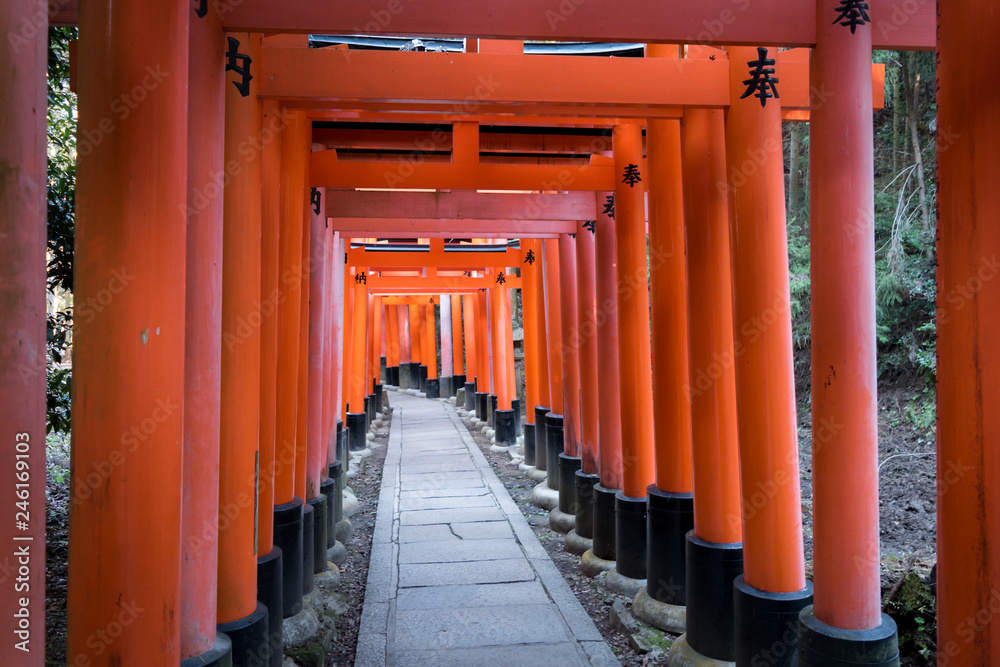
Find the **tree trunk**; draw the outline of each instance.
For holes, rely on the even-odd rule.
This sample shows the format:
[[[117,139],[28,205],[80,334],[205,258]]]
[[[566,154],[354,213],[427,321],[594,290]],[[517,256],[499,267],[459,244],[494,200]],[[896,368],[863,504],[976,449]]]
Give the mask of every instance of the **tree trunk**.
[[[918,194],[924,232],[931,233],[932,229],[926,193],[924,171],[918,129],[918,123],[919,109],[916,104],[919,99],[919,92],[916,85],[911,83],[908,61],[913,57],[914,53],[909,53],[906,58],[902,59],[902,73],[907,106],[907,112],[913,152],[917,173]]]
[[[900,155],[902,148],[901,120],[904,112],[901,91],[902,87],[900,81],[900,76],[898,75],[893,79],[892,88],[893,122],[892,129],[892,172],[893,176],[899,173]],[[906,57],[901,53],[900,58]]]
[[[790,166],[788,196],[788,211],[794,216],[798,201],[799,179],[799,156],[801,136],[801,127],[799,123],[792,122],[790,132]]]

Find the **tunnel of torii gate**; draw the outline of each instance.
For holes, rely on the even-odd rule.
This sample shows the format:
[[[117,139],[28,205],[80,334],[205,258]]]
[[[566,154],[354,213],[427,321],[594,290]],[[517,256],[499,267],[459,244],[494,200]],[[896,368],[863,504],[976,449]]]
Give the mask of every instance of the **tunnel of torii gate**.
[[[897,629],[881,609],[878,511],[872,110],[882,107],[884,70],[872,62],[872,49],[938,49],[938,126],[949,129],[939,155],[938,296],[975,282],[958,307],[938,316],[938,648],[941,664],[986,665],[1000,662],[1000,625],[981,619],[997,612],[1000,475],[1000,356],[988,341],[1000,311],[1000,286],[977,273],[1000,246],[998,171],[1000,112],[989,66],[1000,22],[993,0],[861,3],[841,0],[570,2],[387,2],[85,2],[2,3],[0,74],[0,387],[5,563],[20,558],[20,592],[0,595],[0,664],[44,664],[45,190],[46,25],[79,25],[72,80],[79,97],[75,298],[103,306],[75,323],[67,654],[74,665],[281,665],[281,630],[340,543],[346,462],[367,452],[366,433],[380,412],[384,385],[440,397],[463,396],[462,407],[495,430],[496,447],[521,448],[534,496],[591,575],[603,570],[665,629],[684,633],[671,649],[671,664],[898,665]],[[781,121],[810,121],[814,570],[807,580],[804,563],[790,321]],[[391,34],[466,38],[462,53],[349,50],[335,35]],[[524,40],[645,43],[643,57],[613,58],[526,52]],[[524,386],[516,380],[512,316],[518,289],[523,325]],[[116,642],[96,652],[93,638],[136,608]],[[32,520],[15,524],[14,505],[29,498]],[[962,465],[961,479],[946,478],[951,461]],[[122,115],[122,98],[144,98]]]

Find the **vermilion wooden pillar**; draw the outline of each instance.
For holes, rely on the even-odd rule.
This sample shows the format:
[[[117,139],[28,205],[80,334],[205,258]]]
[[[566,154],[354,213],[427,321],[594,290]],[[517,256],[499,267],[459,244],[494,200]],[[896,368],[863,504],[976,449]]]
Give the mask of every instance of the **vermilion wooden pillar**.
[[[619,340],[619,373],[622,409],[623,489],[616,496],[617,522],[616,570],[621,575],[637,579],[646,578],[646,488],[654,479],[648,279],[644,205],[644,191],[648,176],[641,173],[643,164],[641,126],[629,124],[616,126],[613,131],[613,142],[616,182],[615,204],[618,276]]]
[[[462,295],[463,337],[466,360],[466,382],[475,385],[477,381],[478,367],[478,356],[476,346],[474,304],[475,297],[471,295]]]
[[[344,276],[344,259],[343,240],[338,232],[333,232],[332,263],[332,305],[330,311],[332,318],[331,326],[333,361],[334,365],[332,383],[334,395],[333,399],[334,411],[334,440],[338,437],[337,433],[341,432],[344,415],[342,411],[342,398],[344,391],[342,383],[342,372],[344,365],[344,355],[346,339],[344,332],[345,293]]]
[[[717,660],[734,660],[735,652],[732,582],[742,571],[742,535],[738,447],[729,238],[728,201],[724,185],[726,176],[725,133],[723,111],[687,109],[684,114],[682,137],[683,197],[689,259],[688,265],[690,376],[689,385],[692,422],[694,492],[694,529],[688,535],[686,550],[687,643],[699,654]]]
[[[76,229],[73,415],[67,655],[94,665],[141,664],[177,665],[180,659],[181,486],[183,436],[186,208],[189,4],[184,3],[128,4],[94,1],[80,7],[79,124]],[[14,286],[27,301],[5,302],[3,349],[15,352],[4,360],[4,452],[27,440],[36,453],[32,477],[44,484],[43,384],[33,377],[26,386],[16,365],[20,356],[44,378],[44,347],[38,333],[45,303],[40,278],[44,256],[36,196],[43,196],[44,167],[38,123],[44,123],[43,75],[45,30],[39,28],[40,42],[30,41],[0,66],[5,109],[0,115],[19,121],[5,126],[0,150],[9,162],[4,176],[3,229],[13,231],[2,252],[4,276],[21,267],[20,282],[2,282],[4,298]],[[33,617],[32,655],[43,656],[44,543],[30,543]],[[0,12],[5,28],[17,35],[39,9],[31,3],[7,3]],[[123,91],[146,90],[146,99],[122,120],[110,110]],[[44,486],[33,488],[29,527],[44,530]],[[128,620],[128,630],[108,642],[95,639],[113,623]],[[14,458],[3,463],[9,474],[6,488],[14,490]],[[17,377],[19,396],[10,396],[6,379]],[[2,653],[9,655],[16,636],[6,634]],[[152,81],[150,70],[161,73],[151,91],[141,83]],[[107,302],[106,306],[84,312],[82,304]],[[14,649],[16,665],[25,654]],[[25,24],[9,23],[24,14]],[[103,129],[112,117],[114,132]],[[11,616],[4,616],[3,626],[9,629]],[[15,527],[12,515],[4,530]],[[10,221],[11,213],[27,215]]]
[[[410,363],[411,359],[410,340],[408,313],[408,307],[404,305],[396,306],[397,318],[399,328],[400,346],[400,363]]]
[[[536,426],[535,407],[539,405],[539,397],[538,384],[540,359],[539,350],[539,332],[537,298],[541,260],[541,242],[537,239],[522,239],[522,263],[520,269],[522,281],[521,300],[524,349],[525,404],[524,451],[524,463],[529,466],[534,466],[536,462],[536,451],[535,432]]]
[[[580,337],[578,317],[577,272],[576,239],[568,234],[562,234],[559,239],[560,301],[560,308],[562,339],[563,344],[561,349],[563,373],[564,448],[567,456],[580,457],[580,372],[579,355]]]
[[[830,93],[824,103],[811,110],[810,177],[813,472],[814,606],[803,610],[800,623],[800,665],[820,664],[842,654],[862,665],[898,655],[894,622],[881,612],[878,481],[875,285],[873,138],[870,76],[872,24],[841,26],[837,1],[817,0],[817,44],[811,57],[810,84]],[[817,644],[837,635],[836,639],[817,651]]]
[[[368,316],[368,291],[366,284],[358,281],[358,276],[364,276],[367,281],[367,268],[357,267],[352,283],[352,297],[351,330],[353,341],[351,347],[351,361],[347,386],[349,410],[346,417],[346,424],[349,430],[349,447],[352,452],[359,452],[367,448],[367,425],[364,399],[367,394],[366,368]]]
[[[999,364],[996,342],[1000,287],[996,280],[996,254],[1000,248],[1000,230],[995,223],[995,212],[1000,209],[1000,191],[996,187],[1000,149],[998,106],[990,99],[992,87],[982,85],[969,75],[969,64],[991,58],[1000,23],[994,9],[984,1],[941,4],[938,11],[938,156],[938,400],[938,580],[937,597],[938,629],[938,664],[965,667],[994,664],[1000,660],[1000,624],[995,622],[1000,606],[1000,562],[997,558],[1000,503],[1000,452],[995,444],[1000,431],[997,381]],[[981,624],[987,609],[993,620]]]
[[[411,388],[420,389],[420,366],[422,363],[422,350],[423,342],[421,322],[421,315],[418,304],[412,303],[408,305],[408,326],[410,342],[411,360],[410,380]]]
[[[303,200],[302,215],[300,223],[303,227],[299,271],[295,278],[299,282],[300,288],[296,296],[300,301],[299,344],[298,348],[297,371],[298,386],[296,407],[295,470],[295,496],[307,501],[306,479],[308,440],[309,387],[310,309],[311,217],[311,209],[308,202],[309,194],[308,187],[302,187]],[[305,528],[308,530],[311,519],[305,516]],[[309,184],[307,164],[305,175],[305,185]],[[303,508],[304,516],[311,511],[308,506]],[[306,127],[312,127],[308,122]]]
[[[549,359],[546,323],[547,308],[545,290],[545,262],[544,241],[536,238],[533,242],[535,261],[535,273],[533,294],[535,327],[537,339],[536,388],[537,398],[535,404],[526,406],[528,410],[534,413],[535,431],[535,465],[539,472],[546,472],[548,468],[547,457],[547,441],[546,414],[551,410]],[[541,478],[540,474],[536,473],[537,477]]]
[[[425,316],[424,327],[427,374],[427,380],[425,386],[425,392],[428,398],[436,398],[440,397],[438,373],[438,355],[436,339],[435,310],[434,304],[430,303],[423,307]]]
[[[326,236],[327,227],[324,200],[321,194],[318,204],[311,204],[309,209],[310,235],[309,290],[309,319],[308,323],[309,341],[308,366],[307,441],[306,500],[311,501],[319,496],[323,470],[326,459],[326,441],[323,430],[324,416],[323,388],[326,369],[326,346],[325,315],[329,306],[326,291],[327,259],[329,252]]]
[[[249,324],[260,295],[261,223],[261,164],[258,153],[252,160],[243,159],[243,168],[233,176],[224,192],[224,216],[222,294],[222,325],[223,329],[219,506],[228,521],[219,525],[219,553],[218,617],[222,631],[234,633],[234,660],[244,660],[248,654],[266,644],[266,609],[256,600],[256,508],[259,418],[260,348],[260,329]],[[226,37],[238,40],[241,51],[250,57],[252,78],[246,97],[233,84],[225,87],[225,155],[227,163],[241,158],[238,147],[258,136],[263,118],[256,84],[260,72],[251,64],[259,61],[261,35],[236,32]],[[238,636],[259,623],[263,635],[240,651]]]
[[[299,428],[297,403],[304,398],[299,383],[302,312],[301,294],[302,282],[302,252],[308,193],[306,177],[309,148],[309,121],[301,111],[280,111],[286,124],[280,136],[280,152],[278,282],[279,296],[277,303],[278,331],[275,436],[274,513],[274,541],[282,549],[283,617],[290,617],[302,609],[303,496],[296,486],[297,438],[306,436]]]
[[[478,369],[479,369],[481,383],[477,383],[479,392],[488,394],[492,393],[493,379],[491,348],[489,344],[488,323],[488,312],[487,307],[488,295],[485,290],[477,293],[476,298],[477,308],[476,312],[477,324],[477,349],[480,353]]]
[[[686,533],[693,528],[693,479],[688,334],[687,255],[684,227],[684,201],[681,169],[681,122],[673,119],[649,119],[647,130],[650,267],[651,329],[653,342],[652,375],[656,472],[655,483],[647,488],[648,500],[648,593],[653,599],[666,604],[685,605]],[[646,46],[646,57],[677,58],[677,45]]]
[[[578,228],[575,246],[577,270],[577,345],[580,391],[580,449],[582,471],[587,474],[598,474],[599,409],[598,398],[599,389],[597,360],[598,352],[596,307],[596,221],[589,221]]]
[[[344,286],[342,329],[343,333],[342,365],[341,374],[341,402],[342,418],[346,427],[346,416],[350,408],[349,404],[350,398],[350,378],[353,355],[353,329],[352,325],[354,308],[354,283],[355,277],[351,268],[345,265],[343,282]]]
[[[368,310],[367,314],[368,322],[368,334],[367,356],[366,361],[367,367],[365,395],[371,399],[374,395],[374,386],[377,382],[378,378],[378,362],[380,354],[380,327],[376,326],[376,311],[379,310],[375,295],[369,295],[368,300]]]
[[[198,657],[207,662],[231,650],[226,639],[218,643],[217,620],[220,421],[222,321],[223,197],[207,196],[206,189],[217,190],[214,178],[224,166],[224,69],[203,67],[199,63],[223,60],[225,42],[218,13],[209,12],[203,21],[191,22],[190,33],[187,205],[187,236],[185,318],[184,476],[182,502],[181,659]]]
[[[441,325],[440,333],[441,345],[441,381],[446,379],[449,386],[455,373],[454,366],[454,344],[452,338],[452,326],[451,299],[447,294],[440,295]],[[442,391],[447,395],[447,391],[443,387]]]
[[[564,408],[563,401],[562,333],[561,304],[560,266],[559,243],[558,239],[543,239],[543,282],[545,313],[544,311],[546,335],[549,385],[549,406],[553,414],[562,416]]]
[[[463,346],[461,296],[454,294],[449,297],[442,296],[442,299],[449,298],[450,302],[452,350],[452,372],[455,379],[453,385],[453,391],[457,391],[464,383],[466,375]]]
[[[32,3],[5,3],[0,9],[0,32],[8,38],[0,49],[0,95],[6,101],[0,107],[0,163],[10,166],[0,181],[0,299],[4,313],[0,321],[0,391],[0,450],[9,479],[0,490],[4,508],[1,532],[6,551],[6,562],[14,566],[16,549],[28,549],[31,566],[22,584],[31,588],[27,597],[9,581],[0,600],[0,630],[5,640],[0,644],[0,663],[39,667],[45,663],[45,591],[46,291],[45,247],[46,243],[46,77],[47,29],[44,11]],[[184,241],[180,217],[173,214],[171,235],[176,245],[172,259],[181,261]],[[29,512],[35,516],[22,531],[16,524],[19,495],[30,497]],[[83,446],[95,462],[103,459],[103,448],[121,444],[95,441]],[[184,207],[183,192],[172,183],[165,186],[173,198],[172,205]],[[184,54],[183,45],[174,44],[170,55],[180,61]],[[171,164],[174,178],[182,176],[183,160]],[[93,107],[110,95],[94,90]],[[178,452],[163,452],[152,456],[173,458]],[[214,617],[206,634],[214,637]],[[181,484],[179,468],[171,483]],[[20,627],[25,614],[30,620],[27,628]],[[163,184],[149,183],[149,187],[160,191]],[[15,474],[29,472],[22,480],[15,480]],[[171,118],[172,122],[183,124],[183,118]],[[35,26],[41,10],[42,25]],[[97,429],[114,427],[95,423]],[[176,303],[167,307],[177,314]],[[183,294],[183,290],[176,290],[173,298]],[[90,116],[91,128],[98,117]],[[104,266],[108,273],[118,267]],[[172,105],[171,112],[183,113]],[[30,25],[31,34],[22,31]],[[183,30],[174,37],[183,38]]]
[[[781,640],[787,626],[812,599],[812,587],[805,579],[799,471],[785,209],[781,108],[775,99],[762,107],[754,97],[738,99],[745,89],[743,69],[730,67],[730,94],[733,101],[726,120],[729,173],[741,173],[745,178],[729,183],[729,197],[735,352],[741,360],[734,365],[737,391],[744,556],[744,577],[736,581],[736,654],[746,664]],[[729,47],[730,62],[740,64],[758,59],[756,47]],[[793,650],[782,664],[794,665]],[[745,163],[749,156],[756,156],[750,168]],[[771,615],[767,623],[759,622],[766,612]],[[775,594],[782,594],[776,606]]]
[[[371,304],[373,324],[372,333],[374,341],[370,363],[371,388],[373,395],[376,395],[376,402],[380,404],[381,384],[381,361],[384,337],[382,296],[373,296]]]

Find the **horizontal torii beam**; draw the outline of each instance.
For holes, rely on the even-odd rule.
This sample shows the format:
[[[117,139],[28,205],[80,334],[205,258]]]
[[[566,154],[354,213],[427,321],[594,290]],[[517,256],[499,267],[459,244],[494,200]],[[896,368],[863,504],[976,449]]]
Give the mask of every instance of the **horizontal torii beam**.
[[[474,270],[485,268],[502,268],[518,266],[522,263],[522,253],[521,249],[509,248],[504,251],[446,250],[431,249],[427,250],[374,250],[363,248],[353,248],[348,251],[348,265],[356,267],[403,268],[429,267]],[[464,246],[471,249],[477,246]]]
[[[483,218],[475,219],[397,218],[331,218],[331,226],[345,239],[377,237],[382,238],[482,238],[492,237],[505,238],[557,238],[561,233],[575,233],[576,222],[564,220],[492,220]]]
[[[367,287],[372,290],[389,290],[399,294],[427,293],[432,294],[442,294],[465,290],[473,291],[500,286],[511,288],[521,288],[521,278],[514,275],[506,275],[503,284],[495,283],[498,276],[466,277],[439,277],[435,276],[423,277],[418,276],[408,277],[403,277],[367,275]]]
[[[480,113],[486,111],[519,112],[517,105],[527,105],[526,113],[560,113],[560,106],[570,105],[561,113],[645,118],[667,109],[669,117],[677,117],[677,107],[713,108],[730,105],[729,62],[722,53],[717,59],[617,58],[592,58],[562,56],[338,50],[270,47],[262,49],[262,95],[285,101],[305,101],[312,106],[345,106],[362,109],[367,102],[385,108]],[[780,83],[782,110],[804,110],[810,107],[809,64],[807,50],[794,50],[775,53]],[[872,66],[876,108],[883,106],[884,64]],[[746,67],[746,63],[732,63],[736,67]],[[530,105],[552,105],[540,109]]]
[[[563,107],[557,115],[516,115],[512,113],[442,113],[414,112],[410,109],[391,112],[340,108],[334,109],[313,108],[305,110],[309,119],[325,121],[394,123],[415,123],[450,124],[456,122],[476,122],[503,126],[552,127],[610,128],[621,123],[621,118],[604,115],[596,116],[577,116],[567,115],[570,110]],[[792,121],[809,121],[809,112],[804,110],[783,110],[782,115],[783,120]],[[667,116],[672,110],[664,110],[659,117]],[[680,117],[679,109],[675,117]]]
[[[472,219],[521,222],[546,220],[553,221],[573,221],[594,219],[596,212],[595,196],[589,193],[573,192],[562,194],[451,192],[405,192],[340,190],[331,188],[326,191],[327,209],[334,218],[335,230],[341,224],[338,219],[364,218],[437,219]],[[518,235],[496,233],[489,236],[510,238]]]

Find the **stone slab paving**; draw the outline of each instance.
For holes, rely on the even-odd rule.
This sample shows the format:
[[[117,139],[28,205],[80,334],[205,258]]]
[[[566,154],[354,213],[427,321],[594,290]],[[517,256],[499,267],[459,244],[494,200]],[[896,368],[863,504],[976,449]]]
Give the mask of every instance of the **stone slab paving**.
[[[394,410],[377,511],[365,600],[358,640],[355,667],[412,666],[483,666],[589,665],[608,667],[620,664],[545,551],[453,409],[442,402],[394,392],[392,400]]]

